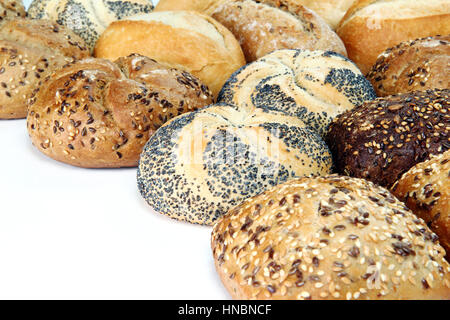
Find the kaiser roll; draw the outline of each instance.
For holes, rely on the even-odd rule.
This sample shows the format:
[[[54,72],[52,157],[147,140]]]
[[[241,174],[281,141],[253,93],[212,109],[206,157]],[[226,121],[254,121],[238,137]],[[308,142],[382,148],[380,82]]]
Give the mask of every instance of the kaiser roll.
[[[387,50],[379,56],[368,76],[376,91],[379,96],[384,96],[412,91],[439,88],[443,89],[450,88],[450,35],[438,36],[424,38],[400,43],[396,46]]]
[[[333,154],[336,168],[339,173],[356,177],[365,178],[382,186],[390,187],[407,171],[416,164],[425,161],[430,155],[443,153],[450,148],[449,132],[450,128],[450,110],[449,89],[437,89],[380,98],[362,105],[337,117],[330,127],[327,137],[327,141]]]
[[[85,0],[33,0],[28,10],[28,14],[31,18],[38,19],[44,18],[59,22],[71,29],[85,40],[92,51],[98,38],[104,31],[109,24],[114,21],[126,18],[126,17],[142,13],[150,13],[153,9],[152,0]]]
[[[10,20],[0,25],[0,119],[24,118],[27,113],[27,101],[43,80],[55,70],[72,61],[88,57],[89,52],[85,45],[84,41],[67,28],[47,20],[31,20],[23,18]]]
[[[450,2],[445,0],[358,0],[348,11],[340,23],[336,31],[344,42],[350,59],[354,61],[365,75],[371,69],[380,54],[387,49],[405,41],[430,36],[450,34]]]
[[[196,12],[179,11],[175,12],[157,12],[146,15],[135,16],[125,21],[120,21],[112,23],[100,38],[95,49],[95,56],[102,58],[113,59],[133,53],[140,53],[167,65],[187,71],[196,76],[209,86],[215,96],[218,93],[224,83],[232,73],[245,64],[245,59],[239,44],[230,31],[210,17]]]
[[[219,101],[245,108],[258,108],[267,112],[280,111],[299,118],[322,135],[326,134],[326,129],[334,117],[363,103],[376,98],[374,91],[369,81],[365,79],[357,67],[345,57],[333,52],[292,50],[285,49],[276,51],[239,70],[227,81],[219,95]]]
[[[137,165],[140,153],[151,134],[169,119],[188,111],[195,110],[211,103],[213,98],[206,86],[193,76],[185,72],[165,67],[146,57],[133,55],[113,63],[108,60],[89,58],[67,66],[56,72],[41,86],[30,100],[30,106],[28,116],[28,130],[33,143],[43,153],[56,160],[80,167],[97,168],[130,167]]]
[[[264,0],[260,1],[250,0],[231,0],[222,3],[214,9],[211,16],[230,30],[239,41],[248,62],[254,61],[277,49],[300,49],[334,51],[343,55],[347,55],[345,47],[341,40],[322,19],[316,13],[301,5],[295,0]]]
[[[450,258],[450,150],[442,154],[436,156],[432,156],[431,159],[418,164],[405,173],[395,184],[392,189],[393,194],[406,204],[415,214],[424,220],[427,224],[439,237],[440,242],[447,252],[447,258]]]
[[[176,219],[193,223],[211,225],[223,214],[246,198],[259,194],[268,188],[296,177],[308,175],[320,175],[330,173],[332,163],[328,148],[318,135],[297,118],[280,113],[269,114],[260,109],[249,111],[225,105],[216,105],[195,112],[182,115],[172,120],[162,127],[150,138],[141,157],[138,172],[138,186],[141,193],[150,206],[160,213]]]
[[[348,177],[330,176],[326,177],[297,179],[275,187],[255,197],[248,199],[220,219],[214,227],[212,234],[212,248],[216,268],[226,288],[234,299],[333,300],[395,300],[450,299],[450,266],[444,258],[444,251],[438,242],[438,237],[428,229],[423,220],[419,219],[386,190],[367,181]]]

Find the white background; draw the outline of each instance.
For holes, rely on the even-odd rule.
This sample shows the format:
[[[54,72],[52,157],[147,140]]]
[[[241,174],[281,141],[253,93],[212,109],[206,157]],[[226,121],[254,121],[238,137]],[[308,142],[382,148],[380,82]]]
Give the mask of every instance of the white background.
[[[104,170],[92,170],[70,167],[47,158],[32,145],[28,137],[25,120],[0,121],[0,299],[229,299],[228,295],[215,272],[210,245],[211,228],[180,223],[154,213],[140,196],[136,184],[136,169]]]

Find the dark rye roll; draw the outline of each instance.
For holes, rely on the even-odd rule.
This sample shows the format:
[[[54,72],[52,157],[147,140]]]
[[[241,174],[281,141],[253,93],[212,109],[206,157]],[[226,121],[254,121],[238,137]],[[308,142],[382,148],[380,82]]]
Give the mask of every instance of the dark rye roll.
[[[449,97],[450,89],[421,91],[376,99],[341,115],[332,123],[326,139],[332,152],[337,171],[342,174],[367,179],[382,186],[390,187],[407,171],[416,164],[427,160],[430,155],[443,153],[450,148],[450,138],[449,134],[450,126]]]
[[[206,86],[187,72],[166,67],[149,58],[138,55],[132,55],[125,58],[120,58],[114,63],[107,60],[91,58],[68,65],[54,73],[37,91],[31,99],[28,117],[28,130],[33,143],[44,154],[56,160],[79,167],[96,168],[132,167],[138,164],[139,156],[147,140],[159,127],[172,118],[186,112],[195,110],[213,102],[212,95]]]
[[[403,42],[394,47],[387,50],[378,57],[377,61],[367,76],[373,85],[378,96],[384,96],[420,90],[435,89],[435,88],[444,89],[450,88],[450,35],[430,37]]]
[[[438,238],[426,225],[385,189],[364,180],[347,177],[330,176],[326,177],[297,179],[275,187],[255,197],[248,199],[221,218],[213,228],[211,243],[216,268],[222,281],[234,299],[332,300],[387,300],[450,299],[450,266],[444,258],[444,249],[438,244]]]
[[[175,219],[200,224],[211,225],[231,208],[247,198],[256,195],[273,186],[296,177],[314,175],[323,175],[331,172],[332,161],[327,146],[318,135],[297,118],[280,113],[267,113],[260,109],[256,109],[251,112],[231,106],[220,104],[179,116],[160,128],[150,139],[141,156],[138,173],[138,186],[142,196],[155,211]]]
[[[407,205],[416,215],[424,220],[427,224],[439,237],[440,244],[443,246],[447,253],[447,260],[450,260],[450,149],[443,154],[432,156],[430,160],[420,163],[413,167],[398,180],[392,188],[393,194]]]
[[[236,71],[226,83],[219,94],[218,101],[249,109],[257,108],[269,112],[283,112],[289,115],[298,117],[321,135],[325,135],[328,125],[338,115],[377,97],[370,83],[359,70],[354,63],[343,56],[333,52],[283,49],[276,51]]]

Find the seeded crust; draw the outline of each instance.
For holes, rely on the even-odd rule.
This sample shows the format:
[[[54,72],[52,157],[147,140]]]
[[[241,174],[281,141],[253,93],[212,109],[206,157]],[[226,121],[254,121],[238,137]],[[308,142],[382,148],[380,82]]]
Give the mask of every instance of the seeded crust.
[[[345,56],[347,53],[344,45],[337,35],[316,13],[301,5],[296,0],[265,0],[261,1],[247,0],[234,0],[225,2],[217,6],[211,16],[230,30],[239,41],[248,62],[252,62],[278,49],[300,49],[334,51]]]
[[[82,39],[66,28],[55,23],[45,20],[38,21],[22,18],[18,18],[1,24],[0,29],[0,119],[9,119],[24,118],[27,113],[27,101],[43,80],[55,70],[70,62],[88,57],[89,53]]]
[[[29,17],[36,19],[49,19],[62,24],[73,30],[78,35],[85,40],[90,50],[92,51],[98,38],[104,31],[108,25],[114,21],[121,20],[133,15],[152,12],[153,5],[151,0],[110,0],[106,1],[92,0],[33,0],[28,10]]]
[[[326,177],[297,179],[275,187],[253,198],[248,199],[221,218],[213,228],[211,243],[216,268],[226,288],[234,299],[256,299],[367,300],[450,299],[450,266],[444,258],[445,251],[438,243],[438,237],[428,229],[423,220],[419,219],[386,190],[364,180],[347,177],[330,176]]]
[[[443,153],[450,148],[449,132],[450,128],[449,95],[450,89],[441,90],[437,89],[409,93],[376,99],[341,115],[332,123],[326,140],[332,152],[337,172],[347,175],[366,179],[385,187],[390,187],[407,171],[415,165],[428,159],[430,155]]]
[[[450,150],[440,155],[431,157],[431,159],[415,166],[402,176],[402,178],[393,186],[392,191],[395,196],[402,201],[419,217],[425,220],[426,224],[438,235],[441,244],[447,252],[447,261],[450,257]]]
[[[112,60],[133,53],[139,53],[176,68],[187,71],[202,80],[216,96],[230,75],[245,64],[245,58],[237,41],[231,32],[211,17],[196,12],[179,11],[175,12],[157,12],[145,15],[134,16],[132,21],[119,21],[112,23],[98,41],[95,50],[95,56]]]
[[[149,137],[162,125],[170,119],[180,114],[200,108],[213,102],[212,95],[208,88],[197,79],[188,73],[166,67],[149,58],[137,55],[119,59],[115,64],[106,60],[90,58],[68,65],[56,72],[41,86],[30,100],[27,127],[33,143],[44,154],[56,160],[76,166],[90,168],[108,168],[137,166],[140,154]]]
[[[4,21],[5,21],[17,18],[22,18],[26,17],[26,12],[22,1],[10,0],[0,0],[0,23]]]
[[[300,176],[330,174],[332,162],[327,146],[320,137],[297,118],[278,113],[269,114],[259,109],[250,112],[223,104],[213,106],[177,117],[159,129],[150,139],[141,156],[138,172],[138,187],[143,197],[155,211],[175,219],[198,224],[211,225],[222,215],[245,199],[260,193],[275,185]]]
[[[326,132],[328,125],[338,115],[376,97],[375,93],[370,83],[350,60],[334,52],[283,49],[276,51],[237,71],[232,76],[226,83],[219,94],[218,101],[249,109],[258,108],[268,112],[282,112],[300,119],[323,136]]]
[[[336,31],[345,44],[350,59],[356,63],[363,73],[367,74],[375,63],[379,55],[387,49],[405,41],[431,36],[450,34],[450,5],[448,0],[359,0],[354,3],[341,21]]]
[[[450,74],[450,35],[430,37],[399,43],[396,47],[390,48],[380,55],[376,63],[368,74],[368,78],[374,86],[378,96],[384,96],[412,91],[438,88],[443,89],[450,88],[450,79],[448,75]]]

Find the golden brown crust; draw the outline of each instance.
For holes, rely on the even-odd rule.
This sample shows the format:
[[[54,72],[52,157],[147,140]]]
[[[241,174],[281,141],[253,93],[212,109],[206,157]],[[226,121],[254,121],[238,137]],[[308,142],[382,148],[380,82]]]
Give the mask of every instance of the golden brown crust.
[[[154,10],[155,12],[160,11],[195,11],[208,14],[212,10],[219,4],[228,0],[160,0]]]
[[[322,18],[312,11],[292,0],[265,0],[261,1],[245,0],[235,0],[222,3],[210,15],[230,30],[239,41],[246,57],[247,62],[251,62],[277,49],[299,49],[333,51],[345,56],[347,53],[344,45],[337,35],[331,29]]]
[[[450,150],[438,156],[434,156],[429,160],[421,163],[412,168],[406,173],[402,177],[392,188],[393,194],[406,204],[416,215],[424,220],[427,224],[439,237],[441,245],[446,249],[448,259],[450,256]]]
[[[440,36],[430,37],[403,42],[396,46],[388,49],[378,57],[377,61],[367,76],[373,85],[376,91],[378,96],[384,96],[420,90],[439,88],[444,89],[450,87],[450,79],[448,76],[450,73],[450,35]]]
[[[355,61],[364,74],[368,72],[375,62],[379,54],[388,48],[396,45],[401,42],[440,34],[445,35],[450,33],[450,4],[444,0],[419,0],[414,2],[405,0],[390,1],[374,0],[360,0],[353,5],[342,20],[336,31],[343,41],[347,49],[348,55],[351,60]]]
[[[98,41],[95,50],[95,56],[112,60],[133,53],[139,53],[154,59],[169,66],[188,71],[208,85],[214,95],[218,93],[227,78],[235,71],[245,64],[245,59],[239,44],[230,31],[209,16],[194,12],[180,11],[176,12],[160,12],[134,17],[137,21],[120,21],[112,23]]]
[[[70,62],[88,57],[89,53],[82,39],[66,28],[46,20],[32,20],[20,18],[8,21],[0,26],[0,119],[21,118],[25,117],[27,112],[27,101],[35,90],[48,75],[55,70]]]
[[[22,1],[10,0],[0,0],[0,22],[17,18],[22,18],[26,17],[26,11]]]
[[[444,258],[444,251],[437,241],[437,236],[429,230],[423,220],[419,219],[385,189],[363,180],[346,177],[330,176],[315,178],[304,178],[291,181],[245,201],[218,221],[212,232],[212,246],[216,267],[223,282],[234,299],[311,299],[315,300],[374,299],[450,299],[450,266]]]
[[[185,72],[165,67],[146,57],[135,55],[121,59],[116,64],[102,59],[86,59],[65,67],[51,75],[50,79],[41,86],[35,96],[31,97],[28,118],[28,130],[34,145],[46,155],[56,160],[80,167],[97,168],[131,167],[137,165],[141,151],[151,134],[168,120],[185,112],[197,109],[213,102],[211,93],[200,81]]]
[[[301,4],[314,11],[326,21],[334,31],[339,23],[346,13],[349,8],[354,4],[356,0],[298,0],[297,3]]]

